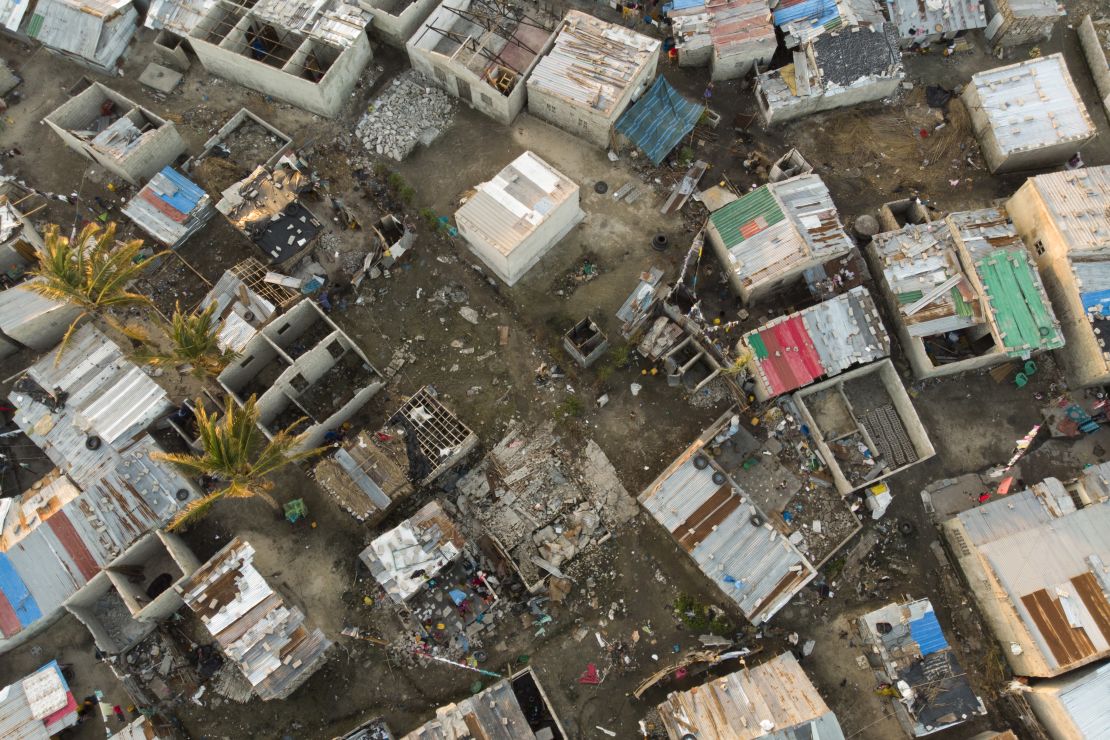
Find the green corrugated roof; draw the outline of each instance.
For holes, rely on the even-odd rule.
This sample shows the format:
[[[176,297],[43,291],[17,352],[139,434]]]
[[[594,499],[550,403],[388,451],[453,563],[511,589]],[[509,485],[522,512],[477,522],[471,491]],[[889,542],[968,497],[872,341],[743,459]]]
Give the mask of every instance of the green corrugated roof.
[[[747,342],[752,349],[757,359],[765,359],[769,357],[769,353],[759,333],[757,332],[752,332],[747,338]]]
[[[957,287],[953,287],[950,292],[952,298],[954,303],[957,315],[966,318],[971,317],[973,313],[971,307],[965,300]]]
[[[914,303],[924,297],[923,291],[919,290],[911,290],[909,291],[904,291],[896,294],[899,303],[905,305]]]
[[[727,250],[743,242],[745,238],[741,233],[741,228],[755,219],[762,216],[766,222],[767,227],[783,221],[785,217],[769,188],[765,185],[712,213],[709,219],[719,233]]]
[[[1014,355],[1033,349],[1053,349],[1064,345],[1050,307],[1046,303],[1039,279],[1027,253],[1022,250],[997,250],[976,263],[976,269],[987,292],[990,306],[1003,339],[1004,349]]]

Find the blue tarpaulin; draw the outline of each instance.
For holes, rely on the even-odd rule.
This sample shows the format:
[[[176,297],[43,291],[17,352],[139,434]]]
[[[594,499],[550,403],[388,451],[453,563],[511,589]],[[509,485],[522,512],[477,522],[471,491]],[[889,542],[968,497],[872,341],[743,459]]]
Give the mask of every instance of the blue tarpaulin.
[[[28,627],[41,618],[42,614],[37,603],[19,574],[11,562],[4,553],[0,553],[0,592],[23,628]]]
[[[775,26],[781,26],[791,22],[810,27],[824,26],[840,17],[840,12],[835,0],[805,0],[786,6],[781,5],[773,13],[773,22]]]
[[[1099,290],[1080,294],[1085,311],[1090,312],[1095,309],[1105,314],[1110,314],[1110,290]]]
[[[917,619],[910,621],[909,625],[912,637],[919,646],[923,657],[949,648],[938,621],[934,612],[930,611]]]
[[[156,192],[159,198],[181,213],[189,214],[205,194],[204,190],[177,171],[168,166],[161,170],[160,175],[169,181],[170,187],[158,188]],[[164,186],[166,183],[158,183]]]
[[[659,77],[649,91],[620,117],[616,124],[616,130],[630,140],[656,165],[660,164],[670,151],[693,129],[705,109],[702,105],[685,99],[670,86],[663,77]]]

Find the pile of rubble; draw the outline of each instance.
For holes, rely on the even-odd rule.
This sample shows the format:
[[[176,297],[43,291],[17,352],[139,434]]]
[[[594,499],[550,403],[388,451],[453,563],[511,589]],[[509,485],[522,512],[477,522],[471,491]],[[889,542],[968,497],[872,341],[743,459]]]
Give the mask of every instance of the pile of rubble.
[[[369,152],[389,157],[400,162],[421,143],[428,146],[452,123],[454,109],[453,100],[442,91],[428,83],[421,73],[410,70],[396,77],[381,95],[375,99],[356,127],[356,134]]]
[[[463,520],[476,523],[493,538],[508,557],[529,590],[536,593],[549,574],[561,575],[560,567],[585,548],[608,539],[613,528],[628,521],[638,512],[635,502],[620,483],[611,464],[597,445],[590,441],[578,456],[567,450],[554,435],[552,423],[548,423],[527,438],[519,427],[513,427],[484,460],[458,482],[458,506]]]

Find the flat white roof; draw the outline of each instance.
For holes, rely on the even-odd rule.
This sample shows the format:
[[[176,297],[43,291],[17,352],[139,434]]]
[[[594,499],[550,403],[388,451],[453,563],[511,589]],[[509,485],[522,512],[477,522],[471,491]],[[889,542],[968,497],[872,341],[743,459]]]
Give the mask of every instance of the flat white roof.
[[[557,207],[578,191],[578,185],[529,150],[521,155],[502,170],[492,179],[479,185],[475,193],[455,214],[456,222],[468,232],[478,236],[504,255],[508,255],[547,219]]]

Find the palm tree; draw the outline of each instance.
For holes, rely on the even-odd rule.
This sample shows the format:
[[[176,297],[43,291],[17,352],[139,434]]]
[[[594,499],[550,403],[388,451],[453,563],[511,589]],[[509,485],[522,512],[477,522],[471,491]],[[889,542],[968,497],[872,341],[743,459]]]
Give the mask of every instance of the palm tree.
[[[157,365],[191,364],[193,375],[199,378],[217,375],[238,355],[234,350],[220,348],[219,337],[223,324],[214,317],[218,306],[214,302],[203,311],[195,313],[184,313],[178,303],[167,330],[171,343],[170,349],[163,353],[149,347],[136,353],[135,360]]]
[[[150,298],[130,291],[126,287],[145,270],[153,260],[166,252],[141,258],[143,242],[138,239],[117,243],[115,239],[116,225],[113,221],[104,229],[94,223],[87,224],[73,241],[61,235],[57,225],[49,225],[45,231],[45,250],[38,253],[38,264],[28,271],[35,279],[21,285],[47,298],[74,306],[81,310],[68,328],[60,343],[56,360],[58,360],[79,323],[88,316],[101,316],[116,324],[107,312],[112,309],[138,305],[151,306]]]
[[[202,450],[198,453],[183,454],[159,452],[150,453],[153,459],[172,463],[193,474],[213,477],[222,482],[223,487],[186,506],[175,517],[167,527],[172,530],[203,517],[217,501],[226,498],[259,498],[277,509],[278,505],[269,493],[274,485],[270,476],[285,465],[313,456],[323,451],[323,447],[297,452],[293,451],[303,440],[291,430],[301,421],[299,420],[267,440],[259,427],[256,397],[252,395],[241,408],[230,396],[226,399],[223,417],[206,412],[200,399],[195,402],[196,420]]]

